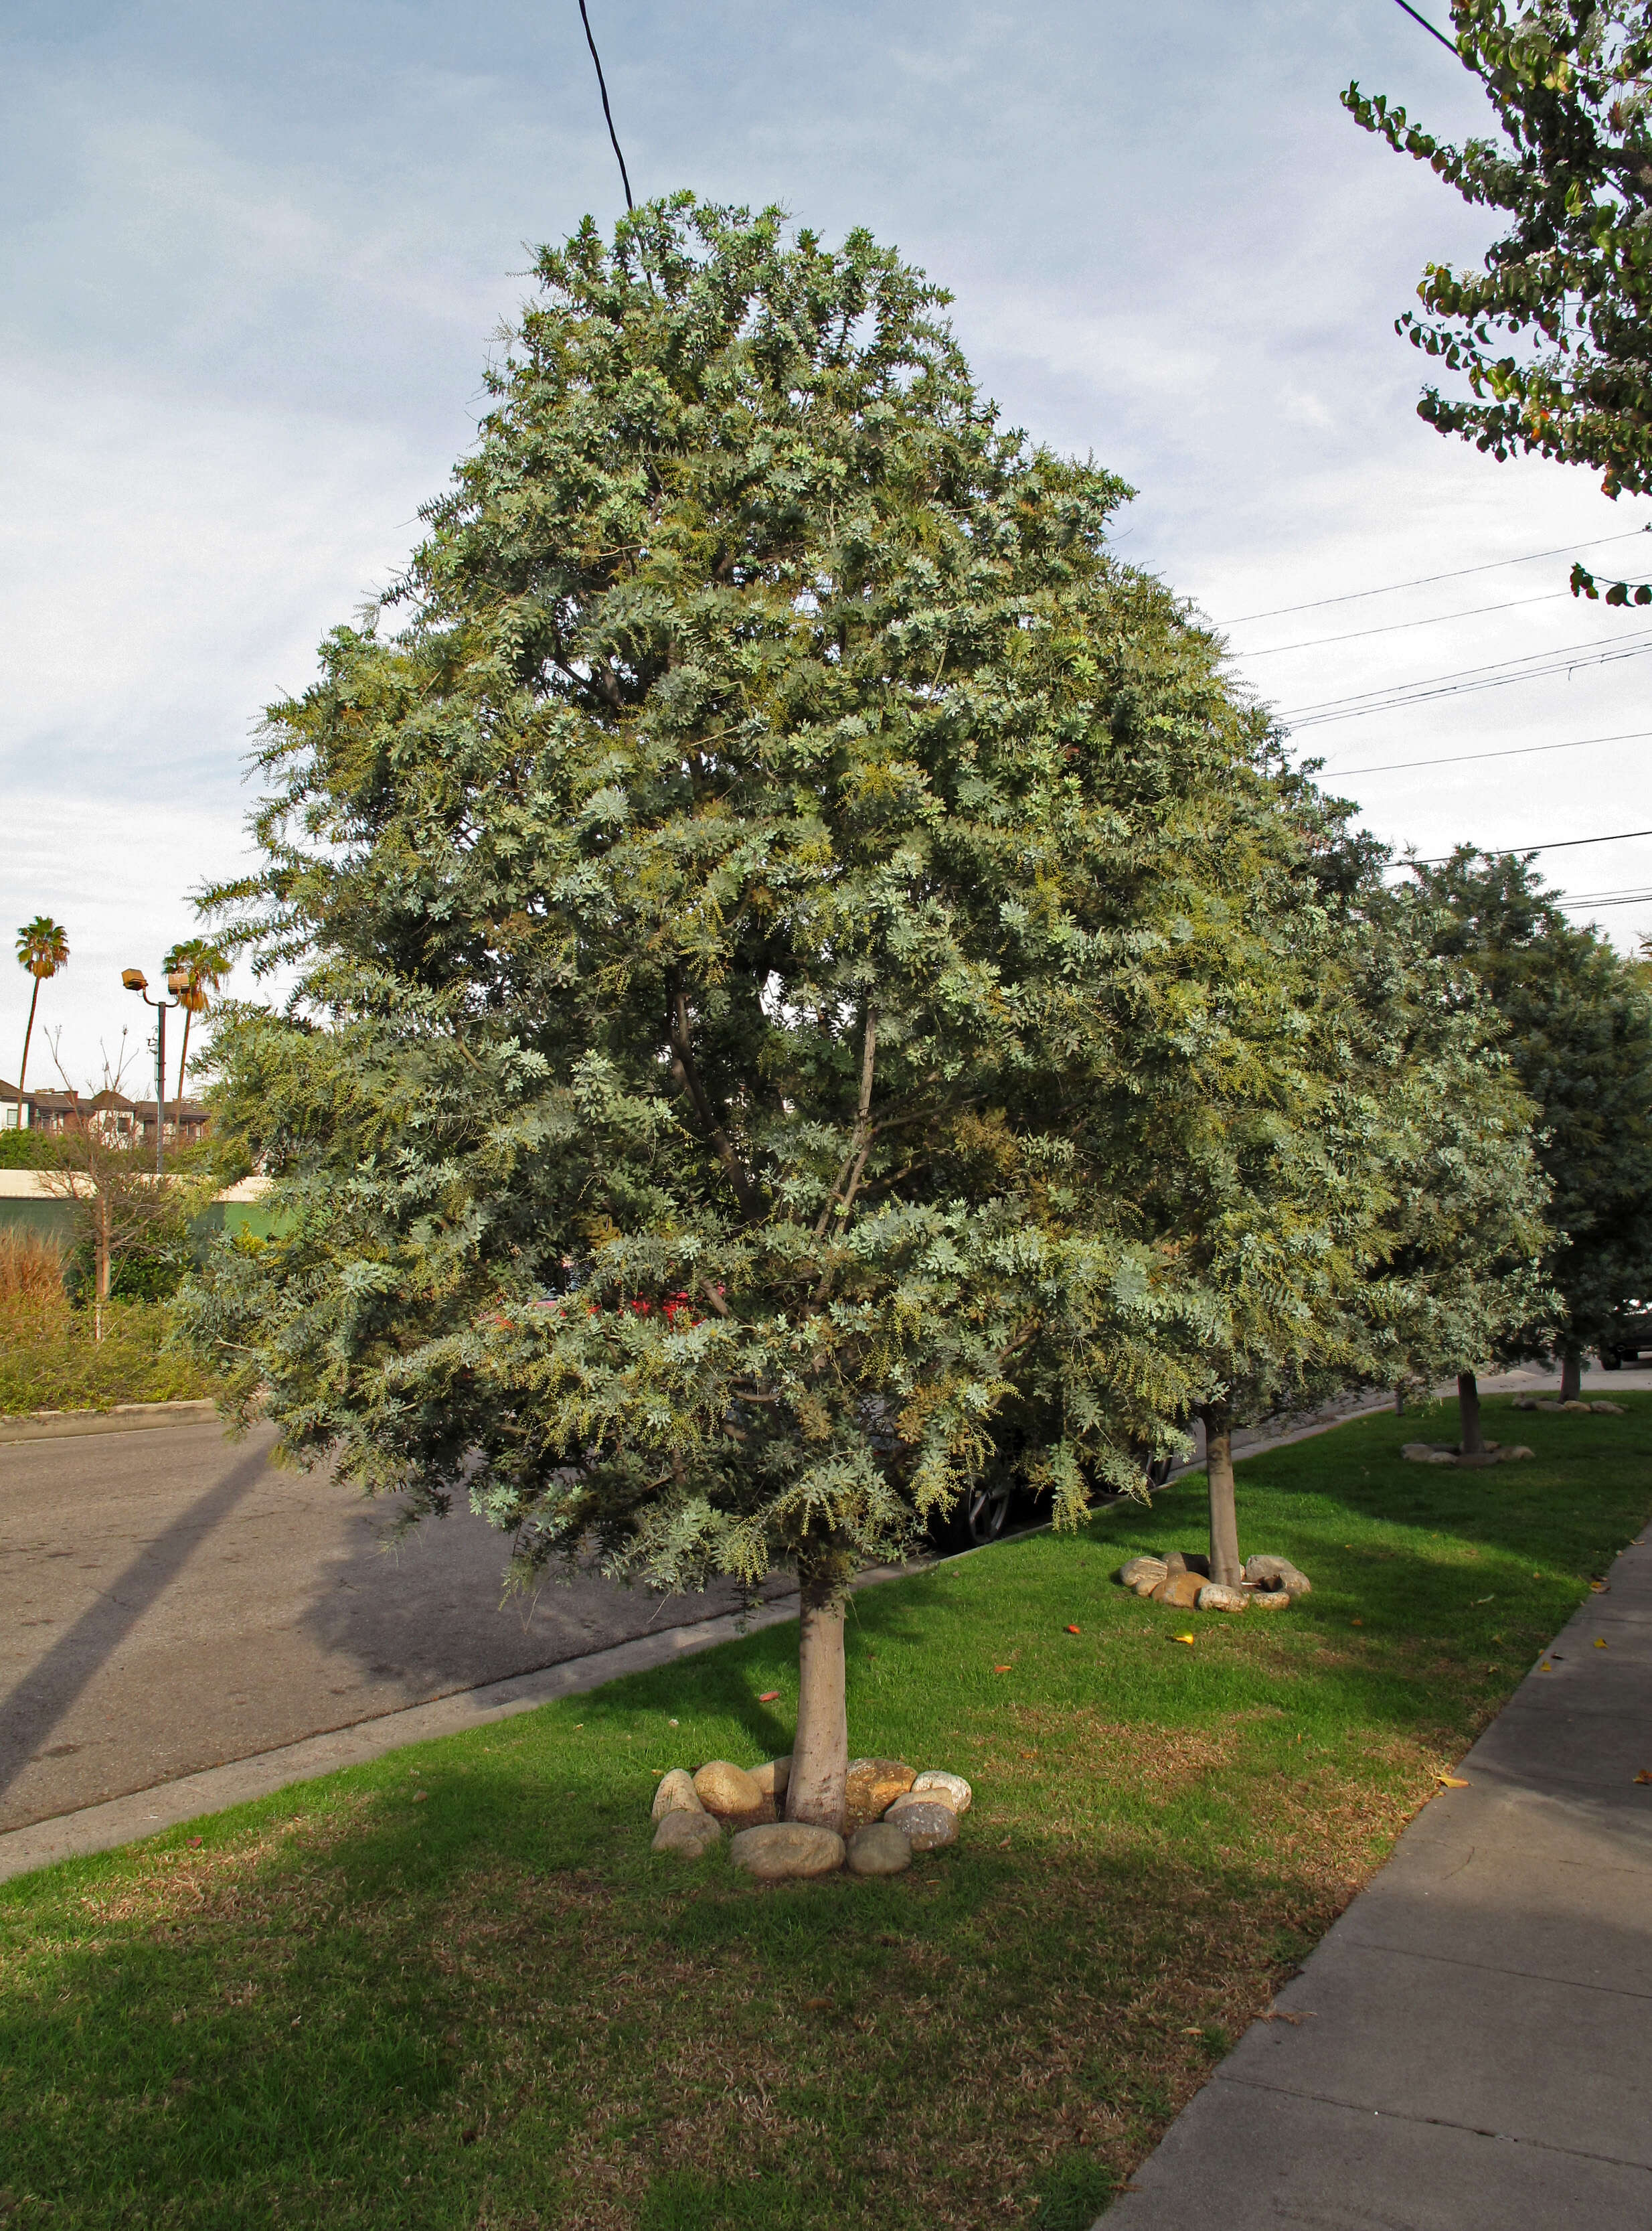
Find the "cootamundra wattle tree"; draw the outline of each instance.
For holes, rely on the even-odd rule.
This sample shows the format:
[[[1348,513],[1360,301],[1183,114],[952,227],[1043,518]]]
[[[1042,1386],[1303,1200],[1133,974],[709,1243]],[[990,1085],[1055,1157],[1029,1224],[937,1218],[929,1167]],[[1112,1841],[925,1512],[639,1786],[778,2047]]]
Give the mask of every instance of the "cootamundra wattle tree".
[[[1246,1038],[1242,1008],[1215,1029],[1197,987],[1248,909],[1268,814],[1267,732],[1223,684],[1218,647],[1159,585],[1109,556],[1106,524],[1126,490],[1100,469],[1055,457],[998,424],[941,318],[945,296],[862,233],[830,253],[810,233],[681,197],[539,256],[540,290],[491,376],[492,405],[396,596],[405,624],[338,628],[313,688],[268,713],[258,873],[209,896],[223,942],[296,973],[289,1001],[219,1012],[217,1124],[277,1180],[277,1237],[221,1247],[188,1303],[196,1339],[232,1364],[300,1461],[332,1451],[343,1478],[438,1514],[460,1493],[513,1536],[519,1573],[579,1555],[665,1589],[794,1568],[803,1599],[792,1816],[840,1823],[846,1761],[843,1594],[857,1568],[897,1555],[986,1468],[1016,1463],[1074,1521],[1096,1486],[1139,1481],[1140,1441],[1163,1439],[1208,1381],[1201,1335],[1222,1311],[1150,1205],[1171,1136],[1155,1118]]]

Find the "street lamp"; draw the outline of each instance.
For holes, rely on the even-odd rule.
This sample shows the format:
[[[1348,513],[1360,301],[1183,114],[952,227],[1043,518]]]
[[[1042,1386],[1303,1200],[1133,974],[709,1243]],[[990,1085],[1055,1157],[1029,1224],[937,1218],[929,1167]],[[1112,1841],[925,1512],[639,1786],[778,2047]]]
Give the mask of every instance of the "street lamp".
[[[123,969],[121,980],[124,988],[141,995],[145,1004],[157,1012],[158,1028],[156,1042],[157,1177],[164,1175],[164,1137],[165,1058],[165,1013],[182,1006],[182,999],[159,1000],[150,999],[146,977],[139,968]],[[190,978],[188,969],[175,969],[167,976],[167,989],[177,995],[189,990]]]

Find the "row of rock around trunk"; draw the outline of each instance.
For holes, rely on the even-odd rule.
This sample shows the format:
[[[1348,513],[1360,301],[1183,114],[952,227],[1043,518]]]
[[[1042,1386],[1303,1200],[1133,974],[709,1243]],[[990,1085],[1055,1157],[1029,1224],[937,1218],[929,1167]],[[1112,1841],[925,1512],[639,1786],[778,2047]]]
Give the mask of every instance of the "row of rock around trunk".
[[[1495,1464],[1533,1458],[1534,1450],[1525,1445],[1507,1445],[1487,1439],[1481,1450],[1467,1452],[1458,1445],[1436,1445],[1412,1441],[1403,1445],[1400,1453],[1406,1461],[1462,1468],[1485,1468]],[[1560,1400],[1524,1396],[1516,1398],[1510,1406],[1513,1410],[1555,1414],[1626,1414],[1623,1406],[1610,1400]]]
[[[1235,1613],[1250,1608],[1272,1611],[1287,1609],[1294,1597],[1311,1592],[1311,1582],[1290,1560],[1272,1555],[1254,1555],[1243,1565],[1241,1585],[1236,1588],[1212,1581],[1207,1556],[1193,1553],[1172,1552],[1164,1557],[1146,1553],[1129,1560],[1116,1576],[1120,1583],[1139,1596],[1170,1607]]]
[[[867,1758],[854,1760],[847,1771],[845,1832],[778,1817],[790,1781],[790,1757],[747,1769],[719,1759],[693,1772],[676,1768],[663,1775],[652,1803],[653,1850],[687,1859],[701,1859],[720,1844],[726,1828],[732,1828],[730,1859],[758,1880],[809,1879],[843,1868],[861,1876],[887,1876],[903,1871],[916,1855],[956,1841],[959,1817],[969,1809],[973,1794],[967,1781],[940,1769],[917,1772],[903,1762]]]

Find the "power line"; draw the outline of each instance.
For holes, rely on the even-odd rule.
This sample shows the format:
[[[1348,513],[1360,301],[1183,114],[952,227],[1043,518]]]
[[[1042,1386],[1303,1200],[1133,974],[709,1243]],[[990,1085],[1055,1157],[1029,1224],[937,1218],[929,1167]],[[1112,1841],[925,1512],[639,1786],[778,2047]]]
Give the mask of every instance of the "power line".
[[[1548,592],[1531,598],[1511,600],[1489,607],[1473,608],[1468,611],[1434,616],[1351,632],[1337,637],[1312,639],[1297,643],[1233,654],[1245,661],[1303,650],[1325,648],[1370,637],[1522,608],[1539,603],[1561,600],[1570,595],[1568,591]]]
[[[1445,47],[1456,59],[1462,59],[1459,50],[1455,42],[1449,38],[1415,9],[1409,4],[1409,0],[1396,0],[1402,10]]]
[[[1300,730],[1378,712],[1397,710],[1448,696],[1462,695],[1616,662],[1652,652],[1652,635],[1600,651],[1584,643],[1452,672],[1419,681],[1318,702],[1277,716],[1282,723]]]
[[[1543,844],[1496,847],[1475,846],[1469,849],[1483,857],[1491,857],[1508,854],[1533,854],[1557,849],[1568,849],[1636,838],[1652,837],[1652,828],[1583,838],[1552,841]],[[1395,863],[1401,868],[1446,863],[1456,857],[1456,853],[1415,860],[1408,859]]]
[[[614,126],[603,68],[590,23],[584,0],[578,0],[579,10],[589,48],[597,76],[603,107],[612,146],[621,171],[628,212],[634,210],[634,204],[626,165]]]
[[[1652,730],[1536,746],[1501,748],[1487,752],[1392,762],[1324,771],[1326,780],[1340,780],[1351,776],[1412,768],[1429,767],[1584,747],[1592,745],[1652,739]]]
[[[1626,534],[1528,554],[1520,558],[1494,561],[1399,583],[1238,617],[1222,624],[1231,627],[1267,618],[1280,617],[1437,583],[1515,565],[1533,562],[1589,548],[1607,546],[1649,531],[1646,527]]]
[[[1563,908],[1586,906],[1597,909],[1645,903],[1652,900],[1652,889],[1618,896],[1594,899],[1585,897],[1570,898],[1561,895],[1545,895],[1552,898],[1554,902]]]

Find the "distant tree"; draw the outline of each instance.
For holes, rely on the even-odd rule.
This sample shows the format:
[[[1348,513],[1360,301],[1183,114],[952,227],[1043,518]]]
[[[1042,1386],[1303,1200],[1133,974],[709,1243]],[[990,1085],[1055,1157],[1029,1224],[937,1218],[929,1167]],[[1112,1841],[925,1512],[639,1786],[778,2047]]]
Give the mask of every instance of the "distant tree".
[[[1341,99],[1360,126],[1429,165],[1471,204],[1505,213],[1511,222],[1475,273],[1429,263],[1417,288],[1424,315],[1406,312],[1397,323],[1416,346],[1468,379],[1468,397],[1425,389],[1418,412],[1442,433],[1459,435],[1500,460],[1524,451],[1597,469],[1608,495],[1652,490],[1652,3],[1642,0],[1451,0],[1457,47],[1466,68],[1481,81],[1502,135],[1450,146],[1410,122],[1405,111],[1351,85]],[[1652,604],[1652,584],[1619,581],[1607,587],[1608,602]],[[1574,567],[1573,592],[1597,593],[1592,574]]]
[[[22,927],[16,934],[16,951],[19,962],[34,978],[18,1081],[20,1101],[26,1086],[27,1064],[40,987],[68,964],[69,951],[65,928],[50,918],[41,915]]]
[[[190,1024],[196,1015],[207,1012],[210,999],[228,976],[232,964],[229,957],[210,940],[198,937],[176,942],[165,955],[164,966],[170,980],[180,976],[185,980],[173,987],[176,999],[185,1013],[177,1074],[177,1120],[181,1134],[182,1108]]]
[[[100,1343],[106,1331],[106,1314],[123,1259],[177,1239],[191,1201],[175,1180],[158,1180],[151,1160],[127,1137],[115,1135],[96,1110],[76,1106],[65,1117],[61,1131],[53,1136],[53,1161],[42,1170],[41,1181],[45,1190],[68,1206],[75,1248],[92,1266],[94,1338]]]
[[[803,1596],[793,1816],[842,1817],[844,1588],[993,1467],[1014,1463],[1075,1523],[1097,1487],[1139,1484],[1139,1453],[1218,1390],[1234,1314],[1256,1348],[1353,1277],[1360,1245],[1320,1237],[1328,1183],[1378,1213],[1330,1078],[1336,1052],[1316,975],[1313,845],[1281,799],[1267,724],[1225,687],[1219,646],[1105,545],[1120,483],[1000,429],[937,312],[945,297],[862,233],[829,254],[812,235],[681,199],[541,255],[542,288],[494,378],[494,406],[403,585],[404,631],[336,630],[313,688],[269,713],[259,874],[216,895],[227,947],[298,972],[287,1010],[226,1005],[215,1041],[220,1131],[274,1176],[284,1222],[262,1247],[222,1246],[185,1303],[197,1339],[277,1420],[287,1450],[437,1513],[460,1491],[516,1537],[521,1569],[589,1550],[664,1588],[795,1568]],[[1268,1160],[1289,1168],[1275,1213],[1243,1199]],[[1314,1037],[1313,1089],[1296,1095],[1298,1026]]]
[[[1552,1189],[1545,1276],[1564,1303],[1563,1394],[1576,1396],[1583,1350],[1609,1342],[1614,1315],[1624,1302],[1652,1294],[1652,1005],[1635,968],[1592,930],[1572,926],[1533,869],[1533,856],[1484,855],[1463,846],[1442,866],[1414,869],[1418,887],[1436,912],[1436,949],[1445,960],[1467,963],[1480,978],[1503,1020],[1507,1055],[1536,1114],[1538,1154]],[[1541,1311],[1533,1324],[1499,1343],[1510,1354],[1548,1346],[1551,1327]]]
[[[1485,1361],[1509,1361],[1550,1344],[1565,1314],[1545,1269],[1551,1238],[1546,1212],[1552,1188],[1540,1164],[1533,1127],[1538,1110],[1520,1087],[1501,1018],[1471,966],[1432,952],[1439,921],[1432,904],[1417,890],[1372,891],[1365,993],[1369,1017],[1368,1059],[1391,1070],[1386,1167],[1392,1196],[1381,1260],[1362,1303],[1384,1376],[1402,1390],[1450,1375],[1457,1381],[1462,1450],[1483,1453],[1476,1368]]]

